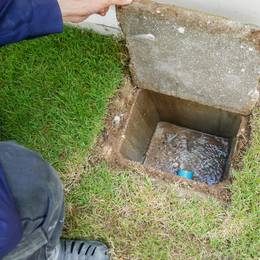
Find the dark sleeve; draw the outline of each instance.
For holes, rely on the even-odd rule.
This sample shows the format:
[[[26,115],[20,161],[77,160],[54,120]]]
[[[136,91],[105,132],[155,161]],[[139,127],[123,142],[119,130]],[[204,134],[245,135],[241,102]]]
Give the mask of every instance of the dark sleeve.
[[[22,227],[20,219],[18,215],[12,195],[6,181],[1,165],[0,166],[0,260],[11,251],[18,244],[22,237]]]
[[[57,0],[0,0],[0,46],[10,43],[17,42],[24,39],[33,38],[49,34],[62,32],[63,28],[63,24],[61,12]]]

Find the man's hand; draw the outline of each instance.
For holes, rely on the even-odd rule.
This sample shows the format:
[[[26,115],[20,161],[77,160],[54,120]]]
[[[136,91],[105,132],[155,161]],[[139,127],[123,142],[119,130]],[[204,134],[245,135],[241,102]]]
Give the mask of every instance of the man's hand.
[[[127,5],[133,2],[133,0],[58,0],[64,21],[69,22],[76,23],[84,21],[87,17],[93,14],[99,14],[103,16],[106,15],[107,11],[108,11],[110,6],[113,5]]]

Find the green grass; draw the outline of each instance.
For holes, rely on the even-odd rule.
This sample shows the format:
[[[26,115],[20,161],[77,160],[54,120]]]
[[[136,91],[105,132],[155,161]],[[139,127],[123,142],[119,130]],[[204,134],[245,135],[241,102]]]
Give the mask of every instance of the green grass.
[[[0,104],[1,140],[13,139],[42,153],[60,172],[66,185],[73,183],[66,195],[66,216],[64,236],[71,238],[99,239],[109,244],[115,259],[260,259],[260,246],[259,242],[260,232],[260,109],[256,110],[253,119],[253,136],[252,145],[244,157],[244,169],[240,172],[235,173],[236,178],[231,187],[232,193],[232,204],[227,206],[212,198],[202,197],[181,189],[175,184],[152,179],[141,173],[119,172],[112,171],[105,162],[84,169],[84,161],[104,125],[102,121],[106,114],[110,96],[114,95],[124,77],[124,65],[122,61],[122,45],[110,37],[103,37],[90,32],[82,32],[76,29],[67,28],[65,33],[5,47],[0,50]],[[74,180],[75,174],[80,168],[81,174]]]
[[[82,31],[66,28],[66,34],[46,37],[1,48],[0,53],[0,89],[1,140],[11,139],[39,151],[60,170],[64,170],[69,163],[76,160],[81,161],[87,149],[91,147],[97,135],[103,127],[102,119],[106,113],[108,101],[122,81],[123,75],[123,69],[119,57],[120,46],[111,38],[101,37],[93,33],[83,33]]]

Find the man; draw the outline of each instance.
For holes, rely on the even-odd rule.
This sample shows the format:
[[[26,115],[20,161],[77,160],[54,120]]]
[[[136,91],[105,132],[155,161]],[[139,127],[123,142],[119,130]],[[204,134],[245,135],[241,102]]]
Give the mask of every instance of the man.
[[[52,167],[37,154],[12,142],[0,142],[0,259],[9,260],[18,260],[23,259],[38,260],[89,260],[110,259],[107,247],[98,241],[72,241],[60,240],[64,219],[63,196],[62,186],[58,176]],[[70,22],[81,22],[94,13],[105,15],[111,4],[122,5],[130,4],[133,0],[57,0],[23,0],[0,0],[0,46],[22,40],[52,33],[62,32],[63,26],[63,21]]]

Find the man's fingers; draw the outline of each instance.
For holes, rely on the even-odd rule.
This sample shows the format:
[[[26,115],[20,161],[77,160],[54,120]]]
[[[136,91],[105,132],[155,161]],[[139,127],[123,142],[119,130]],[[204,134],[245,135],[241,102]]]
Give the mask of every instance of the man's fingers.
[[[67,16],[63,17],[64,22],[78,23],[82,22],[88,18],[88,16],[84,15],[86,16]]]
[[[81,22],[87,18],[89,16],[93,14],[99,14],[103,16],[105,16],[108,10],[108,7],[112,5],[119,5],[119,6],[131,4],[134,0],[58,0],[59,5],[62,13],[63,20],[65,21],[69,21],[75,23]]]
[[[132,3],[134,1],[132,0],[113,0],[113,4],[118,5],[127,5]]]
[[[109,9],[109,7],[105,8],[100,11],[99,12],[98,14],[102,16],[105,16],[107,13]]]

